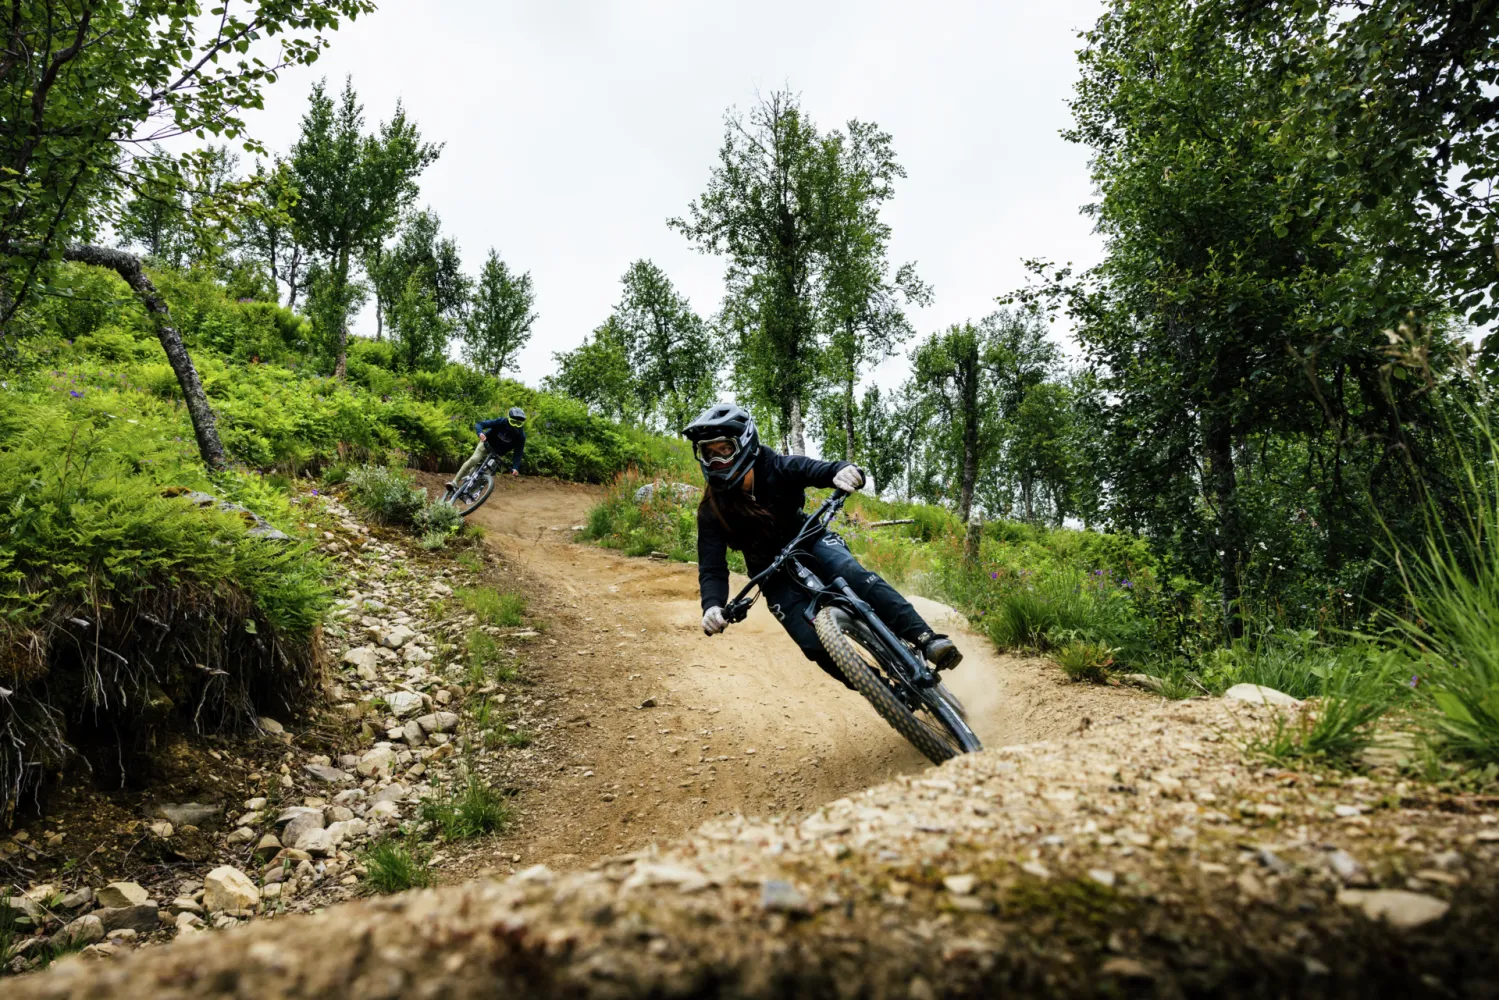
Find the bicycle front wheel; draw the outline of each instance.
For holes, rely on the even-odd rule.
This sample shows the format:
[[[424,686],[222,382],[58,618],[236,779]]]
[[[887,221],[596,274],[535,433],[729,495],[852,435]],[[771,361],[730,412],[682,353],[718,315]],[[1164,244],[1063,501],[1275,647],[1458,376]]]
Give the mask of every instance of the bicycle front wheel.
[[[467,515],[484,503],[493,492],[495,485],[494,475],[489,470],[482,470],[469,478],[464,484],[460,484],[460,490],[446,494],[443,500],[456,508],[461,515]]]
[[[862,621],[841,608],[831,607],[821,610],[813,622],[820,641],[844,675],[890,725],[935,764],[983,748],[963,717],[959,703],[941,684],[930,690],[917,688],[907,680],[900,666],[900,658]]]

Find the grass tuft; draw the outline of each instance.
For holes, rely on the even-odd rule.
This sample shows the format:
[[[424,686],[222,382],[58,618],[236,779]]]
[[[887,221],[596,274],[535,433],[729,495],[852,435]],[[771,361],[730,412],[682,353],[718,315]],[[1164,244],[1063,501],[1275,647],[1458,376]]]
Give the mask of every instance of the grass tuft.
[[[1113,651],[1102,643],[1073,640],[1062,647],[1054,655],[1055,662],[1071,680],[1101,683],[1107,680],[1108,672],[1113,663]]]
[[[365,882],[378,893],[387,894],[405,891],[414,888],[431,886],[433,878],[427,853],[418,848],[414,849],[389,838],[378,840],[365,854],[363,860],[367,872]]]
[[[501,592],[491,587],[480,586],[460,589],[457,594],[464,608],[474,614],[484,623],[502,627],[518,627],[525,623],[524,617],[528,602],[524,595],[513,592]]]
[[[420,812],[421,819],[432,824],[449,841],[468,839],[499,832],[510,822],[510,811],[501,794],[471,775],[462,785],[438,791],[423,801]]]

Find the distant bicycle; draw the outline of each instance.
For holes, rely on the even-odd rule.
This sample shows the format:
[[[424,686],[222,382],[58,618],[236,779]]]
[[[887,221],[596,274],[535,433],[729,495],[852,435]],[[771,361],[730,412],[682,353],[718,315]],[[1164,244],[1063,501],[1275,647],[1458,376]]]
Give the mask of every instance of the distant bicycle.
[[[501,456],[490,454],[469,474],[446,488],[439,502],[453,506],[460,514],[465,516],[482,505],[494,491],[496,476],[499,470]]]
[[[473,426],[479,438],[473,453],[459,469],[454,479],[448,483],[441,501],[452,506],[465,516],[484,503],[493,491],[500,458],[512,452],[511,473],[518,474],[523,459],[526,440],[524,428],[527,418],[523,409],[517,406],[511,408],[505,416],[478,422]]]

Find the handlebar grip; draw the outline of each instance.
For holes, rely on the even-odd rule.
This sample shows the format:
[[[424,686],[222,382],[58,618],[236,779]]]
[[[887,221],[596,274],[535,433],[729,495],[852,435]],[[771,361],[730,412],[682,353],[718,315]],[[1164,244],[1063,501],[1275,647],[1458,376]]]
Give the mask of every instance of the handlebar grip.
[[[728,604],[723,610],[725,620],[730,623],[735,623],[743,621],[747,617],[748,607],[741,602],[733,601]]]

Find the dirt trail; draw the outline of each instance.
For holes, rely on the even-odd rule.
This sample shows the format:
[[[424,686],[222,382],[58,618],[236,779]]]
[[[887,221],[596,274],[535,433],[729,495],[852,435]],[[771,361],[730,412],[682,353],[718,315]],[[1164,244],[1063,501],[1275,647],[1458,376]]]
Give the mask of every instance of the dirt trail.
[[[557,755],[552,776],[519,797],[524,820],[499,851],[560,869],[579,867],[607,854],[679,837],[716,814],[793,815],[929,764],[856,695],[829,678],[801,655],[761,603],[725,635],[709,639],[701,633],[695,566],[629,557],[572,541],[572,527],[583,523],[600,494],[597,488],[543,479],[502,480],[490,501],[470,518],[486,528],[490,544],[543,591],[533,605],[550,627],[534,645],[545,675],[540,696],[558,701],[549,708],[564,730],[551,742]],[[968,705],[975,730],[990,748],[1065,735],[1125,710],[1132,693],[1068,684],[1048,663],[998,654],[946,606],[915,598],[927,620],[957,637],[967,659],[948,684]]]

